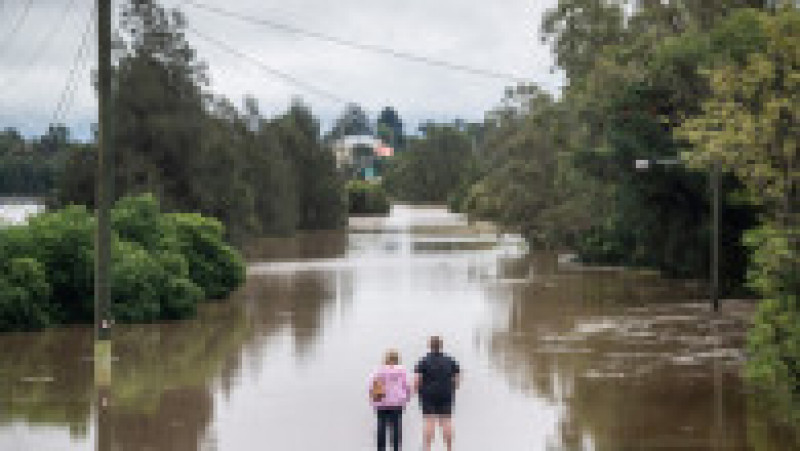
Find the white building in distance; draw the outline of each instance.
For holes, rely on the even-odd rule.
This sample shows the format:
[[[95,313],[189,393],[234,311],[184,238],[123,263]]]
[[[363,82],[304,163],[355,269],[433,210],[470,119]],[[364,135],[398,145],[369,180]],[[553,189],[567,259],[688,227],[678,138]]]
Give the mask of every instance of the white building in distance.
[[[394,156],[394,149],[390,147],[380,139],[370,135],[348,135],[333,142],[332,149],[336,159],[337,168],[347,170],[351,176],[359,176],[362,178],[371,179],[377,177],[377,173],[376,162],[380,159]]]

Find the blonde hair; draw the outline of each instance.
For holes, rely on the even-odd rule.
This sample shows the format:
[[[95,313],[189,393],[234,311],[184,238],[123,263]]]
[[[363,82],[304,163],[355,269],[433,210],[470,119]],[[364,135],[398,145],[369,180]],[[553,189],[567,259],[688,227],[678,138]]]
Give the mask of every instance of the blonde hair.
[[[400,362],[400,356],[398,351],[394,349],[391,349],[386,352],[384,359],[384,363],[387,365],[398,365]]]

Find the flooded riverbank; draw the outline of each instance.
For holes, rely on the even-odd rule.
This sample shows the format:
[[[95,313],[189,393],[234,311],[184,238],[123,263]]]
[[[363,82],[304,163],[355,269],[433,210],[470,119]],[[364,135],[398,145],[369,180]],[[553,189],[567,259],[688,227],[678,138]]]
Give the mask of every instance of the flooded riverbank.
[[[799,444],[792,431],[756,404],[742,382],[743,342],[751,307],[743,303],[728,303],[719,315],[709,311],[702,284],[692,281],[668,281],[651,272],[603,268],[585,268],[550,255],[527,255],[519,238],[469,226],[463,218],[440,209],[396,206],[388,218],[354,218],[346,232],[320,232],[260,240],[245,250],[250,262],[247,284],[230,301],[204,306],[194,321],[115,328],[113,382],[106,407],[97,403],[92,382],[91,329],[80,327],[0,336],[0,449],[245,450],[372,450],[373,415],[368,406],[364,381],[387,347],[397,348],[409,368],[425,351],[426,336],[435,333],[444,336],[446,350],[460,360],[464,375],[454,417],[458,450],[588,449],[607,450],[660,448],[786,450]],[[422,415],[413,400],[404,419],[407,449],[418,449]]]

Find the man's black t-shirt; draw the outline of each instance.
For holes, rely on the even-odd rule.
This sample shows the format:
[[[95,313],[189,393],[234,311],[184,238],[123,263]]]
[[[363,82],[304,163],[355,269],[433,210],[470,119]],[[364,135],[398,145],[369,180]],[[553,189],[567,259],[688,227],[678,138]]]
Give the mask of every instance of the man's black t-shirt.
[[[442,353],[431,352],[423,357],[415,367],[414,372],[421,376],[421,383],[419,389],[420,395],[423,401],[451,400],[455,391],[454,380],[454,376],[459,374],[460,370],[459,366],[455,360]]]

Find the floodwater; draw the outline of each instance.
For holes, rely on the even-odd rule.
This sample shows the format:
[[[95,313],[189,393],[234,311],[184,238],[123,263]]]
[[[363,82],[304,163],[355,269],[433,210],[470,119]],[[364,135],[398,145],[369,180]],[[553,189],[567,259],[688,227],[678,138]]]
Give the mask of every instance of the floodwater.
[[[353,218],[348,232],[323,232],[261,240],[246,248],[250,264],[247,285],[229,301],[205,305],[196,320],[156,325],[118,326],[114,332],[112,383],[100,403],[93,382],[91,330],[81,327],[0,336],[0,450],[213,450],[344,451],[373,449],[373,414],[368,406],[366,377],[387,348],[397,348],[409,368],[425,351],[426,338],[434,333],[444,337],[445,349],[459,360],[464,374],[454,413],[458,451],[531,450],[745,449],[762,450],[798,450],[798,435],[751,395],[740,379],[744,333],[752,308],[746,304],[729,302],[721,314],[712,314],[703,300],[703,285],[689,281],[665,281],[652,272],[582,267],[556,255],[526,255],[518,238],[467,225],[461,217],[436,208],[396,206],[387,218]],[[404,415],[405,449],[420,450],[421,414],[414,399]]]
[[[27,221],[29,217],[45,211],[45,205],[38,199],[32,198],[10,197],[0,197],[0,227],[4,224],[12,225],[21,224]]]

